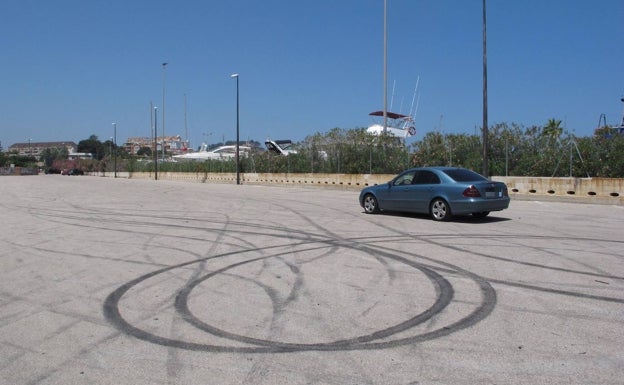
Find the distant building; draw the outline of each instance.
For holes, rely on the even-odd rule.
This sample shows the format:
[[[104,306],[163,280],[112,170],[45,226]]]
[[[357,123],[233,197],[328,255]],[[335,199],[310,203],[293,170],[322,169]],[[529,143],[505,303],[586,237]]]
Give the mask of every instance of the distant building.
[[[166,153],[170,155],[175,155],[185,153],[188,148],[188,141],[181,139],[180,135],[164,137],[164,142]],[[123,146],[126,152],[130,154],[136,154],[142,147],[147,147],[153,150],[154,148],[154,138],[146,137],[129,137]],[[162,151],[163,137],[161,136],[156,138],[156,143],[157,151]]]
[[[65,149],[69,153],[75,153],[77,150],[77,146],[75,142],[69,141],[62,142],[34,142],[16,143],[10,146],[7,151],[9,152],[16,151],[19,155],[26,156],[33,156],[39,159],[42,152],[46,149],[56,149],[60,150]]]
[[[153,149],[153,138],[145,137],[129,137],[123,145],[125,151],[129,154],[136,155],[141,148],[146,147]]]

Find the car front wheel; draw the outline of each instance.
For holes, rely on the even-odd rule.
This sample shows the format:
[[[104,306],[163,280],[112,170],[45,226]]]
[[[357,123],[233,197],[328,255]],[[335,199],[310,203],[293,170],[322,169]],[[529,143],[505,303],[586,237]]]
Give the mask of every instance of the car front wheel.
[[[430,207],[430,215],[434,221],[445,221],[451,218],[451,212],[450,208],[445,200],[437,198],[431,202]]]
[[[367,194],[364,198],[364,209],[366,213],[371,214],[375,214],[379,212],[379,207],[378,202],[374,195],[370,194]]]

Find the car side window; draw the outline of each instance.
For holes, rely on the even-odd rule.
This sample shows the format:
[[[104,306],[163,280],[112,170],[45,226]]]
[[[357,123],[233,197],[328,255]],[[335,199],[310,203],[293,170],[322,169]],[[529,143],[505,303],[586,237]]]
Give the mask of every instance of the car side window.
[[[414,179],[413,184],[439,184],[440,180],[438,176],[434,173],[430,171],[425,170],[421,170]]]
[[[394,185],[396,186],[401,185],[409,185],[413,183],[415,172],[407,172],[397,177],[393,184]]]

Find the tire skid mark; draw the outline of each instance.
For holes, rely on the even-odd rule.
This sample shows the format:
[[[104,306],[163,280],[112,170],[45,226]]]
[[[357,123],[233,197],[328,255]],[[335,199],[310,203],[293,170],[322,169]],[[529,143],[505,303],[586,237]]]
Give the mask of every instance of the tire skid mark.
[[[186,298],[195,286],[206,279],[235,267],[269,258],[265,256],[242,261],[224,268],[220,271],[209,274],[181,291],[176,299],[176,308],[187,320],[203,330],[220,336],[229,337],[239,342],[260,345],[256,347],[218,346],[173,340],[143,331],[127,323],[121,316],[117,307],[122,296],[133,286],[165,270],[173,269],[181,266],[174,266],[154,272],[130,282],[112,293],[105,302],[105,315],[109,321],[125,332],[141,339],[159,344],[192,350],[259,353],[300,351],[305,350],[339,350],[384,348],[417,342],[439,337],[470,326],[487,316],[492,310],[496,302],[496,295],[490,285],[475,275],[461,270],[456,270],[474,279],[479,285],[483,300],[481,305],[469,315],[450,325],[437,330],[416,336],[381,342],[372,342],[411,328],[429,319],[444,309],[452,299],[453,287],[439,274],[417,263],[384,251],[370,249],[365,246],[352,244],[352,247],[361,251],[367,251],[372,255],[381,255],[409,265],[425,272],[435,285],[438,298],[434,306],[421,314],[393,327],[360,337],[326,343],[317,343],[303,344],[266,341],[228,333],[206,324],[194,317],[188,308]],[[325,244],[334,245],[334,240],[326,240]],[[230,252],[224,255],[234,255],[238,252]],[[189,261],[183,265],[194,263]],[[291,253],[287,250],[284,254]]]
[[[356,240],[338,236],[298,212],[290,210],[319,230],[315,232],[295,230],[279,226],[255,225],[251,223],[233,223],[227,220],[225,226],[232,226],[232,239],[245,240],[245,234],[287,239],[287,243],[264,248],[250,247],[245,249],[238,245],[238,250],[162,268],[129,282],[110,294],[105,302],[104,309],[106,318],[121,330],[140,338],[173,347],[180,347],[193,350],[265,352],[279,351],[375,349],[401,345],[438,337],[469,326],[488,314],[488,308],[495,305],[495,295],[488,286],[478,282],[484,299],[474,312],[448,326],[423,334],[392,340],[392,336],[427,321],[444,310],[453,298],[453,287],[441,274],[423,265],[394,254],[370,248]],[[196,285],[218,274],[227,274],[237,267],[252,263],[280,257],[280,252],[275,255],[265,255],[271,250],[278,250],[288,248],[281,254],[285,256],[316,250],[323,253],[300,263],[309,263],[329,256],[339,248],[350,248],[374,259],[389,271],[388,260],[404,263],[424,273],[435,289],[436,297],[434,304],[423,312],[395,326],[361,336],[324,343],[308,343],[302,344],[266,341],[240,336],[240,343],[251,343],[256,346],[222,346],[204,345],[151,334],[129,324],[123,319],[117,306],[126,292],[143,281],[161,274],[170,274],[176,269],[194,268],[193,280],[187,278],[187,284],[177,293],[175,301],[179,315],[186,313],[188,319],[192,314],[185,300]],[[126,220],[111,217],[106,220],[106,213],[101,213],[100,221],[86,225],[95,229],[129,232],[123,229],[113,229],[111,224],[133,226],[131,233],[154,236],[157,228],[187,230],[197,230],[199,226],[190,226],[188,218],[166,218],[155,212],[154,216],[145,215],[138,218],[134,215]],[[259,257],[241,261],[201,276],[199,266],[217,258],[229,256],[242,256],[250,252],[264,254]],[[85,223],[70,223],[88,219],[90,211],[79,215],[62,214],[49,216],[46,220],[84,227]],[[201,220],[202,231],[224,234],[224,227],[213,223],[206,229],[206,220]],[[180,240],[202,241],[201,236],[189,237],[176,235],[158,234]],[[289,296],[294,298],[298,290],[296,284]],[[168,247],[171,253],[189,252]],[[185,224],[175,223],[179,220],[184,220]],[[46,213],[38,213],[39,217],[44,217]],[[161,218],[168,223],[158,223]],[[159,308],[166,306],[162,302]]]
[[[462,252],[466,252],[486,258],[538,268],[571,273],[580,274],[602,278],[606,278],[624,280],[624,277],[610,275],[603,272],[599,273],[561,268],[535,263],[519,261],[513,259],[476,252],[456,246],[434,241],[433,239],[487,239],[503,239],[508,242],[509,239],[517,239],[521,240],[530,239],[537,239],[550,240],[554,239],[572,241],[577,242],[582,241],[624,244],[624,240],[616,240],[582,237],[549,236],[539,235],[499,234],[491,234],[485,235],[477,233],[447,234],[422,234],[416,235],[385,225],[379,223],[371,218],[366,218],[365,221],[392,232],[396,234],[394,239],[400,241],[404,241],[406,237],[435,245],[442,248],[448,248]],[[385,236],[373,237],[351,238],[351,240],[355,240],[359,239],[370,240],[374,238],[385,241],[392,239],[392,236]],[[339,212],[362,220],[362,215],[354,215],[352,211],[338,210]],[[312,205],[310,202],[304,202],[308,205]],[[617,258],[619,255],[609,255]]]
[[[220,221],[208,222],[202,219],[190,218],[175,218],[147,215],[138,218],[134,216],[120,222],[126,225],[141,225],[194,230],[202,229],[211,233],[220,232],[218,236],[221,241],[225,226],[232,232],[228,236],[240,250],[212,256],[165,268],[168,272],[178,268],[193,267],[196,272],[175,296],[175,309],[184,320],[202,331],[232,340],[235,346],[202,344],[154,335],[127,323],[115,308],[129,287],[122,293],[114,291],[105,302],[105,313],[109,321],[126,333],[147,341],[172,347],[194,350],[260,353],[318,350],[322,351],[380,349],[415,343],[445,336],[475,324],[489,315],[496,305],[496,293],[491,284],[508,284],[504,281],[490,280],[451,264],[414,253],[380,247],[374,243],[394,238],[398,241],[417,241],[460,252],[501,261],[534,267],[604,278],[623,279],[605,274],[542,265],[473,251],[469,248],[442,243],[443,239],[463,238],[484,239],[567,239],[579,242],[579,238],[517,235],[445,234],[426,234],[414,235],[401,230],[373,222],[376,226],[389,230],[392,234],[376,237],[342,237],[328,230],[299,211],[283,206],[278,206],[296,215],[312,226],[313,230],[307,231],[263,223]],[[388,266],[388,260],[406,262],[422,271],[433,272],[428,276],[436,292],[436,304],[447,304],[433,307],[413,318],[392,327],[362,336],[321,343],[292,343],[254,338],[225,331],[205,323],[194,315],[188,305],[188,297],[197,285],[220,274],[232,275],[232,269],[252,263],[264,263],[270,259],[279,259],[284,263],[290,263],[284,257],[303,252],[310,252],[315,244],[319,244],[317,251],[327,248],[350,248],[377,260],[390,274],[392,270]],[[431,319],[444,310],[453,297],[453,287],[441,274],[457,274],[471,279],[478,284],[481,300],[471,312],[460,319],[445,326],[419,334],[393,339],[395,335]],[[201,276],[198,266],[212,259],[238,255],[242,256],[250,252],[263,254],[258,257],[242,260]],[[273,324],[278,322],[281,306],[287,302],[277,296],[270,286],[264,285],[256,279],[247,278],[261,288],[271,300],[273,308]],[[250,234],[289,240],[289,242],[260,249],[248,243],[240,246]],[[288,295],[294,300],[303,286],[303,277],[296,283]],[[575,295],[580,293],[534,287],[524,287],[533,290],[550,290],[556,294]],[[322,256],[315,256],[304,262],[299,261],[291,266],[312,261],[331,255],[331,251],[325,250]],[[618,302],[622,300],[586,295],[581,293],[583,297]],[[146,223],[146,219],[165,218],[168,223]],[[170,235],[176,239],[202,240],[198,237]],[[279,250],[280,246],[289,250],[272,255],[268,254],[270,250]],[[165,272],[161,270],[145,279]],[[212,229],[205,228],[207,222]],[[175,223],[182,220],[186,223]]]
[[[423,238],[423,236],[415,236],[405,233],[403,238],[408,237],[427,243],[435,245],[439,247],[480,256],[485,258],[514,263],[527,266],[543,269],[602,278],[618,280],[624,280],[624,277],[600,274],[589,272],[543,265],[529,262],[518,261],[503,257],[489,255],[482,252],[477,252],[469,250],[456,246],[446,244],[428,239]],[[533,290],[575,297],[592,299],[609,302],[624,303],[623,299],[607,297],[569,291],[554,289],[502,280],[488,279],[491,282]],[[552,239],[553,238],[567,240],[577,240],[580,238],[558,237],[532,236],[528,236],[524,238]],[[423,258],[436,263],[444,263],[434,259],[418,256],[418,258]],[[496,238],[496,236],[490,237],[481,235],[476,238]],[[598,239],[585,238],[585,240],[598,241],[603,241]],[[455,237],[465,238],[462,234]],[[403,252],[406,254],[416,256],[415,254],[407,253]],[[512,236],[517,239],[520,236]],[[620,241],[613,241],[619,244]],[[389,251],[394,249],[387,248]]]
[[[516,282],[506,281],[494,279],[489,279],[490,282],[503,285],[515,287],[548,293],[561,295],[578,298],[583,298],[607,302],[620,303],[624,304],[624,299],[611,297],[601,296],[557,289],[543,287]]]
[[[473,325],[490,314],[496,304],[496,295],[491,285],[479,277],[449,264],[444,264],[450,271],[473,279],[478,285],[482,300],[473,311],[461,319],[446,326],[417,335],[392,339],[395,335],[409,330],[430,320],[445,309],[452,302],[454,290],[450,282],[432,268],[399,255],[360,243],[358,239],[352,239],[338,236],[299,212],[287,207],[279,206],[295,214],[321,232],[297,231],[288,228],[245,223],[240,225],[239,236],[250,234],[289,239],[290,243],[279,246],[288,248],[285,252],[246,259],[226,266],[205,275],[186,285],[176,296],[174,307],[179,315],[197,329],[216,336],[229,339],[236,343],[254,346],[230,346],[203,344],[177,340],[150,333],[128,323],[121,315],[118,307],[120,301],[127,291],[144,280],[167,271],[187,266],[198,261],[185,263],[156,271],[138,278],[122,286],[109,295],[105,303],[104,310],[106,318],[119,329],[137,338],[161,345],[192,350],[223,352],[247,352],[252,353],[291,352],[313,350],[329,351],[344,350],[379,349],[413,343],[443,336]],[[292,343],[281,341],[267,340],[231,333],[204,322],[194,315],[188,304],[188,298],[193,289],[206,280],[221,274],[231,274],[230,270],[250,263],[263,262],[270,258],[281,258],[303,252],[320,251],[329,247],[332,251],[339,248],[349,248],[360,252],[382,264],[392,280],[394,270],[389,267],[387,259],[405,264],[420,271],[428,278],[435,290],[436,296],[434,303],[426,310],[396,325],[364,335],[330,342]],[[277,250],[277,246],[266,248],[259,248],[235,251],[201,259],[202,261],[253,252],[265,253],[271,249]],[[274,313],[272,323],[277,322],[276,315],[279,307],[272,289],[262,288],[271,299]],[[332,254],[330,250],[320,256],[312,257],[313,262]],[[299,290],[296,283],[291,292],[291,296]],[[268,234],[267,230],[275,230],[278,234]],[[254,227],[261,229],[259,232],[251,231]],[[253,280],[258,286],[262,283]]]

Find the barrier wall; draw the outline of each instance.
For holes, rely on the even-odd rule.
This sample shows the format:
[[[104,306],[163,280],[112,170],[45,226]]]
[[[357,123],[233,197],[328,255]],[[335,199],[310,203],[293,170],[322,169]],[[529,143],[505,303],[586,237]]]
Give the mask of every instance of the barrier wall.
[[[493,177],[492,179],[499,180],[505,183],[508,187],[510,195],[541,196],[549,196],[572,199],[599,200],[609,203],[624,204],[624,179],[618,178],[575,178],[521,177]]]
[[[38,175],[39,173],[39,169],[37,168],[15,167],[1,167],[0,170],[0,175],[10,175],[19,176],[34,175]]]
[[[559,178],[537,177],[512,177],[492,176],[492,180],[504,182],[508,187],[510,196],[522,199],[547,199],[551,197],[559,200],[580,201],[596,203],[624,204],[624,179],[614,178]],[[241,184],[280,185],[326,187],[353,189],[358,190],[367,186],[386,183],[396,175],[382,174],[317,174],[257,173],[240,173]],[[202,183],[236,183],[236,173],[175,173],[163,172],[158,174],[158,179]],[[118,172],[118,177],[122,178],[143,179],[154,179],[153,173],[149,172],[136,173]],[[99,173],[94,175],[112,177],[113,173]]]

